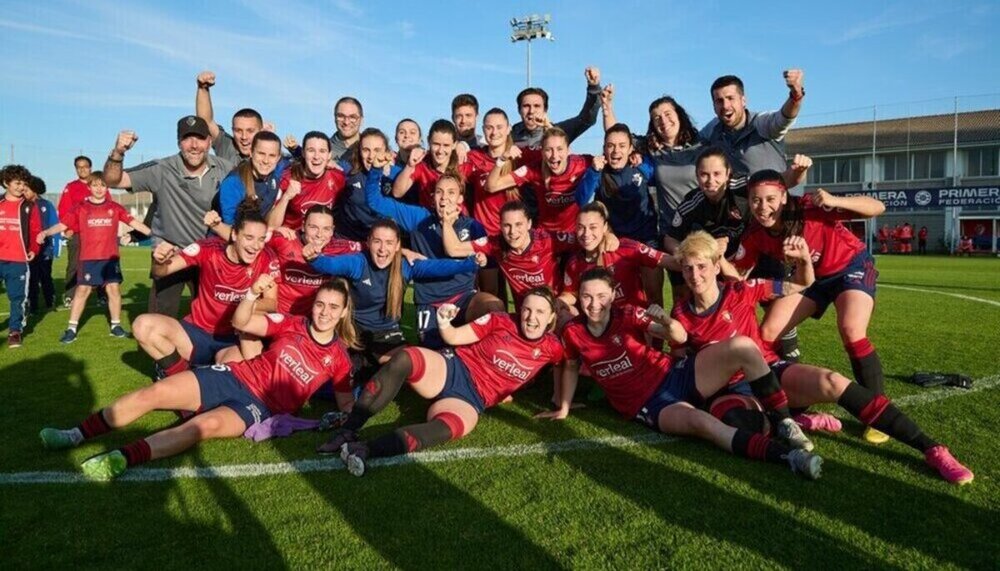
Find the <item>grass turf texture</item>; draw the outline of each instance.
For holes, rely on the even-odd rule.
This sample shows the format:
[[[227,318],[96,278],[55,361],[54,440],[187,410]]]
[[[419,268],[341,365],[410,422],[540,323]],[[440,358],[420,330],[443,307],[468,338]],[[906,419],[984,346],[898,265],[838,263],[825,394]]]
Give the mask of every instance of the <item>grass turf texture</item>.
[[[373,468],[362,480],[339,470],[244,478],[190,479],[144,482],[0,485],[0,551],[5,568],[172,568],[236,566],[247,568],[520,568],[807,567],[994,568],[1000,556],[995,536],[1000,494],[995,479],[1000,464],[995,435],[1000,390],[992,389],[903,407],[929,434],[943,442],[977,474],[973,484],[958,489],[939,479],[916,452],[893,441],[877,448],[859,439],[860,425],[851,418],[840,435],[813,437],[826,462],[820,482],[803,482],[783,467],[737,459],[698,441],[677,440],[623,447],[595,446],[546,454],[480,458]],[[1,472],[76,471],[82,460],[171,424],[172,413],[153,413],[122,431],[70,451],[44,452],[36,435],[43,426],[69,427],[117,396],[146,384],[152,367],[132,341],[109,338],[106,318],[91,298],[76,343],[65,347],[56,341],[66,325],[67,312],[50,312],[32,320],[23,349],[9,350],[0,342]],[[881,287],[870,334],[882,357],[890,397],[927,393],[900,380],[918,370],[956,371],[979,379],[999,373],[1000,307],[934,294]],[[471,436],[439,449],[508,449],[512,445],[652,434],[635,423],[622,422],[605,403],[591,403],[562,423],[531,420],[549,398],[548,378],[516,395],[516,403],[489,410]],[[878,261],[880,284],[932,290],[1000,301],[1000,260],[882,257]],[[150,468],[262,464],[314,459],[313,447],[324,437],[308,433],[258,444],[240,439],[206,443],[182,455],[149,464]],[[799,327],[806,361],[849,372],[831,311],[821,322],[810,321]],[[126,325],[146,307],[148,251],[129,247],[124,250]],[[398,423],[422,420],[427,405],[404,389],[397,403],[373,420],[363,435],[378,435]],[[314,402],[302,415],[317,417],[332,405]],[[412,324],[412,305],[403,323]],[[0,312],[10,311],[2,297]]]

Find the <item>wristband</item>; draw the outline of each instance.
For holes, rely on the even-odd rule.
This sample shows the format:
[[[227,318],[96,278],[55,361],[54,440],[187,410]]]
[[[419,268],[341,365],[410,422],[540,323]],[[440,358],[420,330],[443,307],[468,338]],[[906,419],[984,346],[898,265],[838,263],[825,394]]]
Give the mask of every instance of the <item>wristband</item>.
[[[792,101],[795,102],[801,101],[804,97],[806,92],[804,88],[802,88],[801,95],[800,93],[797,97],[794,91],[794,90],[790,92],[789,96]]]
[[[497,167],[501,167],[505,164],[506,160],[502,157],[501,157],[497,159],[495,164],[496,164]]]
[[[108,157],[107,156],[107,160],[108,162],[117,163],[123,163],[123,158],[119,159],[115,159],[110,153]]]
[[[253,302],[256,302],[258,298],[259,300],[260,294],[254,293],[252,287],[248,288],[247,292],[245,295],[245,300],[249,300]]]

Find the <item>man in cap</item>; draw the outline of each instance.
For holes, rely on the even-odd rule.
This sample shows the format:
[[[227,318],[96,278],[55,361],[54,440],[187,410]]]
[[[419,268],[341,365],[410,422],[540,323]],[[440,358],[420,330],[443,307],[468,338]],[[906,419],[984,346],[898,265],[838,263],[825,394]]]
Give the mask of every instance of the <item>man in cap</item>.
[[[156,209],[151,224],[154,246],[165,241],[179,247],[183,247],[205,237],[204,215],[211,207],[221,181],[235,165],[235,162],[208,153],[212,140],[208,124],[204,119],[191,115],[179,119],[177,126],[177,142],[179,153],[123,170],[124,155],[138,140],[136,133],[128,130],[121,131],[104,165],[104,178],[109,187],[123,188],[131,192],[145,191],[153,193]],[[177,315],[184,285],[188,284],[192,296],[197,291],[196,272],[189,269],[161,278],[153,278],[148,311],[173,316]]]

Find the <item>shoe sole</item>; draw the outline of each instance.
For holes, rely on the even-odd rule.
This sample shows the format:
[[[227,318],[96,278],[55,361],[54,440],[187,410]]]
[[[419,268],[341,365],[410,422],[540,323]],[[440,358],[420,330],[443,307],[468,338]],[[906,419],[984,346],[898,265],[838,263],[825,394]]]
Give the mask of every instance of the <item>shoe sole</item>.
[[[823,460],[821,456],[812,456],[807,467],[808,470],[806,474],[810,480],[817,480],[821,477]]]
[[[364,475],[365,471],[365,466],[364,461],[354,455],[350,454],[346,442],[341,448],[341,459],[345,464],[348,472],[355,477],[360,477]]]
[[[74,343],[76,340],[76,338],[72,338],[74,339],[66,340],[60,340],[60,343],[66,345]]]

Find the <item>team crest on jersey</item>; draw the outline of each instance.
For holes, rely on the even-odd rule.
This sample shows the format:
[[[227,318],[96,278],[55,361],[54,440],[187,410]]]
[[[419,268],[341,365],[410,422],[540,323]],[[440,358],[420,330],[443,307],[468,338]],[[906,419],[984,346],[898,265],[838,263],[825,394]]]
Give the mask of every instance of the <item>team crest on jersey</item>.
[[[475,320],[475,323],[479,325],[485,325],[490,320],[491,316],[492,315],[488,313],[480,317]]]
[[[461,229],[458,233],[458,237],[460,241],[466,241],[470,238],[470,233],[468,229]]]
[[[91,279],[91,274],[87,273],[85,273],[84,276],[85,281],[90,281]]]
[[[682,218],[679,212],[675,212],[675,214],[672,220],[672,225],[675,227],[679,227],[682,223]]]
[[[531,262],[536,264],[539,263],[539,259],[538,255],[533,255],[531,258]]]
[[[730,312],[728,311],[723,311],[721,315],[722,315],[723,320],[730,323],[732,322],[732,316]]]
[[[185,247],[182,251],[185,254],[191,257],[197,256],[200,251],[200,245],[195,242]]]
[[[741,260],[745,257],[746,253],[745,249],[742,244],[738,247],[738,248],[736,253],[734,257],[735,260]]]
[[[328,367],[331,365],[332,361],[332,357],[328,355],[326,355],[325,357],[324,355],[322,362],[324,367]]]
[[[620,336],[616,334],[617,335],[613,335],[611,339],[613,344],[621,346],[622,342],[621,338]]]
[[[368,286],[371,287],[372,285],[371,279],[369,278],[365,278],[362,282],[363,284]]]
[[[475,240],[474,243],[479,246],[485,246],[488,242],[488,237],[484,236]]]
[[[741,220],[742,218],[741,212],[740,212],[738,208],[732,208],[729,213],[730,218],[732,218],[737,220]]]
[[[107,214],[110,216],[112,216],[114,213],[113,209],[109,208],[108,210],[107,208]]]
[[[643,176],[641,173],[637,172],[632,176],[632,184],[636,186],[641,186],[643,182]]]
[[[538,348],[534,348],[532,354],[532,358],[537,359],[539,358],[541,354],[541,350]]]

